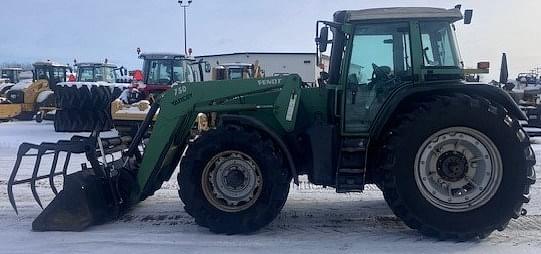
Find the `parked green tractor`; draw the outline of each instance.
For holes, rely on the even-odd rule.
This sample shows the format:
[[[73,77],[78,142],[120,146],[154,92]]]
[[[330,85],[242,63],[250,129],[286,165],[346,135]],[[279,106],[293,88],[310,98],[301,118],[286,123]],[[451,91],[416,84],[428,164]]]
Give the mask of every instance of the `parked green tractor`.
[[[32,226],[35,231],[58,230],[82,230],[89,226],[113,220],[153,194],[169,179],[180,162],[179,193],[187,213],[194,217],[196,223],[217,233],[235,234],[255,231],[269,224],[279,213],[287,199],[291,181],[298,183],[298,175],[307,175],[311,183],[335,188],[338,193],[363,191],[365,184],[378,184],[389,206],[408,226],[430,236],[445,239],[485,238],[494,230],[503,230],[511,219],[526,213],[521,206],[528,201],[529,188],[535,181],[535,158],[527,135],[518,122],[526,118],[509,96],[500,89],[486,85],[469,85],[462,82],[463,68],[455,38],[454,23],[464,18],[460,9],[412,8],[387,8],[336,12],[332,22],[320,21],[321,29],[315,38],[321,53],[332,43],[329,72],[323,74],[318,87],[309,87],[296,75],[250,80],[228,80],[178,84],[160,96],[150,110],[134,138],[101,138],[96,130],[88,137],[74,137],[70,140],[38,145],[22,144],[8,186],[8,194],[14,208],[13,185],[29,182],[37,200],[41,204],[35,190],[37,180],[65,174],[64,188],[34,221]],[[89,163],[80,171],[67,175],[67,166],[56,172],[58,153],[85,153]],[[216,126],[194,137],[190,134],[198,112],[215,112],[219,120]],[[32,178],[20,180],[15,178],[23,156],[37,155],[38,159]],[[55,159],[48,175],[38,175],[39,161],[47,154]],[[113,162],[108,154],[120,152],[122,156]],[[149,139],[143,138],[151,124],[153,130]],[[466,24],[471,20],[471,11],[465,11]],[[152,120],[159,108],[157,121]]]

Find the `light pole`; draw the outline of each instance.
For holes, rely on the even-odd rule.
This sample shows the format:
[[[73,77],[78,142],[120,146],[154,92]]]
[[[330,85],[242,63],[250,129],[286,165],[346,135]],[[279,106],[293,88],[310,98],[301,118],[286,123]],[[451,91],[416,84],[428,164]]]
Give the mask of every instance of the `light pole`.
[[[186,11],[187,7],[189,7],[192,2],[192,0],[178,0],[179,5],[183,8],[183,12],[184,28],[184,51],[186,56],[188,55],[187,46],[187,32],[186,15]]]

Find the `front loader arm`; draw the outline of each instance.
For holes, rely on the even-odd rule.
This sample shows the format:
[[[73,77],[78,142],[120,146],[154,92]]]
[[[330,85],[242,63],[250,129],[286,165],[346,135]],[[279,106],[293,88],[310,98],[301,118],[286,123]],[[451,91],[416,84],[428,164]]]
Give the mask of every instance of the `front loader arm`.
[[[165,180],[169,179],[179,161],[180,157],[187,145],[191,129],[199,112],[235,112],[251,110],[272,109],[275,117],[285,131],[293,131],[300,98],[300,92],[302,81],[298,75],[290,75],[285,77],[276,77],[254,80],[218,81],[184,84],[177,85],[162,95],[158,102],[161,107],[149,141],[146,147],[137,176],[138,190],[133,192],[131,196],[133,201],[137,202],[153,194]],[[226,104],[220,103],[229,99],[266,92],[274,90],[280,91],[276,97],[273,105],[239,104]]]

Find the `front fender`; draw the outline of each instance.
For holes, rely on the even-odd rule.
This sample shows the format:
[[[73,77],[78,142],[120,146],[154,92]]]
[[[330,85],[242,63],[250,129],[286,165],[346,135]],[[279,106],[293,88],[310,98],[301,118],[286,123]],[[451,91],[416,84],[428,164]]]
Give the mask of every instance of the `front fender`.
[[[287,146],[279,135],[259,121],[252,117],[240,115],[222,114],[224,115],[220,115],[218,126],[222,126],[228,124],[235,124],[248,126],[257,130],[265,133],[279,146],[286,158],[289,168],[294,180],[294,183],[298,185],[299,184],[299,180],[296,167],[291,153]]]

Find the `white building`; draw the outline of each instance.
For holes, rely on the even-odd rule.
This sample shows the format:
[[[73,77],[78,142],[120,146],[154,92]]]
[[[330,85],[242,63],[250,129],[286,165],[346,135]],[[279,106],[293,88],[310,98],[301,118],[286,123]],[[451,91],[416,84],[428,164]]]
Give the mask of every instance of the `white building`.
[[[317,65],[316,57],[316,53],[278,53],[256,52],[244,52],[240,53],[221,54],[198,56],[194,57],[198,60],[202,59],[210,64],[212,69],[219,64],[238,63],[247,63],[254,64],[257,62],[261,67],[264,72],[266,77],[295,73],[300,75],[303,81],[309,83],[316,82],[317,79],[321,70]],[[211,80],[211,72],[205,72],[204,80]],[[323,62],[326,68],[328,65],[328,60],[326,57]]]

